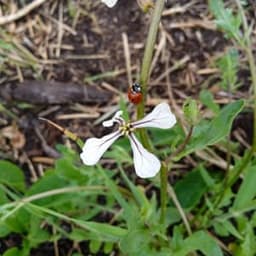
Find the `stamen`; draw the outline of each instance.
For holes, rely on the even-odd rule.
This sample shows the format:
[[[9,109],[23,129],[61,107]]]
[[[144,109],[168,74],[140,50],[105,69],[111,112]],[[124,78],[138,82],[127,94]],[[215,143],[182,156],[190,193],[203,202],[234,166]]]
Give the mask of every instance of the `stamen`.
[[[128,136],[135,130],[132,124],[130,123],[126,123],[124,122],[119,128],[119,130],[123,136]]]

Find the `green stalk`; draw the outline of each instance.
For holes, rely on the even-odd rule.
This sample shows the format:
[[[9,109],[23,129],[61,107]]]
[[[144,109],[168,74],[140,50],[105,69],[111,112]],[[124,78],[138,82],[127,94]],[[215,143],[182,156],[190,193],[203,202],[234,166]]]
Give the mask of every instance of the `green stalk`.
[[[141,70],[140,79],[140,83],[142,90],[143,98],[142,102],[138,105],[137,110],[137,119],[140,119],[144,117],[145,111],[145,104],[146,100],[148,83],[149,77],[149,73],[155,44],[157,36],[157,32],[159,27],[161,17],[164,6],[165,0],[158,0],[156,2],[152,16],[151,22],[145,48],[143,60]],[[145,130],[144,129],[140,129],[140,131],[139,131],[142,143],[146,148],[150,149],[150,145],[148,136]]]
[[[160,185],[161,183],[160,192],[161,209],[160,222],[162,224],[166,223],[165,222],[166,217],[166,213],[167,195],[167,182],[168,184],[167,175],[167,167],[165,163],[163,161],[161,166],[160,173]]]
[[[243,27],[244,31],[245,45],[245,50],[249,64],[250,71],[252,80],[253,96],[254,110],[254,119],[253,126],[254,124],[253,131],[253,138],[252,151],[255,152],[256,150],[256,66],[252,50],[252,45],[250,37],[250,29],[247,20],[244,10],[244,9],[240,1],[241,0],[236,0],[236,3],[242,16]]]
[[[240,175],[250,162],[251,158],[256,150],[256,65],[253,54],[252,49],[252,45],[250,37],[250,30],[243,7],[240,1],[241,0],[235,0],[239,10],[242,16],[242,20],[244,33],[244,45],[241,45],[244,49],[248,59],[252,82],[253,96],[253,139],[252,146],[250,150],[244,157],[242,161],[242,163],[235,174],[228,183],[229,186],[232,186]]]

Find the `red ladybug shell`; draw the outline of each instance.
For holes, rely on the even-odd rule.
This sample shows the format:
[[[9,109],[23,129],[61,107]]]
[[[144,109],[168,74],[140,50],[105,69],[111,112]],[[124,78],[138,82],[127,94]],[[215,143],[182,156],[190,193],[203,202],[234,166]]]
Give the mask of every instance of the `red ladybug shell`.
[[[141,87],[138,83],[134,83],[133,85],[129,87],[128,92],[128,98],[131,103],[135,104],[139,104],[142,100],[143,96],[142,98],[142,92]]]

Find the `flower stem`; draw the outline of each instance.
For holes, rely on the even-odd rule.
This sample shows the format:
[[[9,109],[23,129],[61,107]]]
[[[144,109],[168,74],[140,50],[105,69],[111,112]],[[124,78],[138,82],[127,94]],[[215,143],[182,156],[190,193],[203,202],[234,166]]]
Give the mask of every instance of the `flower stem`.
[[[147,39],[144,54],[141,70],[140,79],[140,83],[142,90],[143,98],[142,102],[138,105],[137,110],[137,119],[140,119],[144,117],[145,111],[145,106],[147,91],[148,82],[149,78],[149,73],[155,44],[157,36],[157,32],[159,27],[161,17],[164,6],[165,0],[158,0],[156,2],[152,16],[151,22]],[[140,129],[140,135],[142,143],[145,147],[149,149],[150,145],[147,133],[144,129]]]
[[[160,192],[161,208],[160,223],[163,224],[165,223],[166,216],[166,212],[167,194],[167,181],[168,183],[167,176],[167,166],[163,161],[161,166],[160,173]]]

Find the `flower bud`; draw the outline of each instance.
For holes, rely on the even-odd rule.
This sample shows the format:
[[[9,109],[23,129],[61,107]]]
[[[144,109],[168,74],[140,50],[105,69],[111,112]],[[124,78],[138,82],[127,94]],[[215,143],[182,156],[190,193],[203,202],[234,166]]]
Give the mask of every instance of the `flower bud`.
[[[196,100],[191,99],[187,99],[184,103],[183,106],[183,110],[186,121],[191,125],[194,126],[198,123],[199,119],[199,111]]]
[[[154,8],[154,2],[151,0],[137,0],[137,2],[139,6],[142,10],[143,12],[147,13],[149,10]]]

